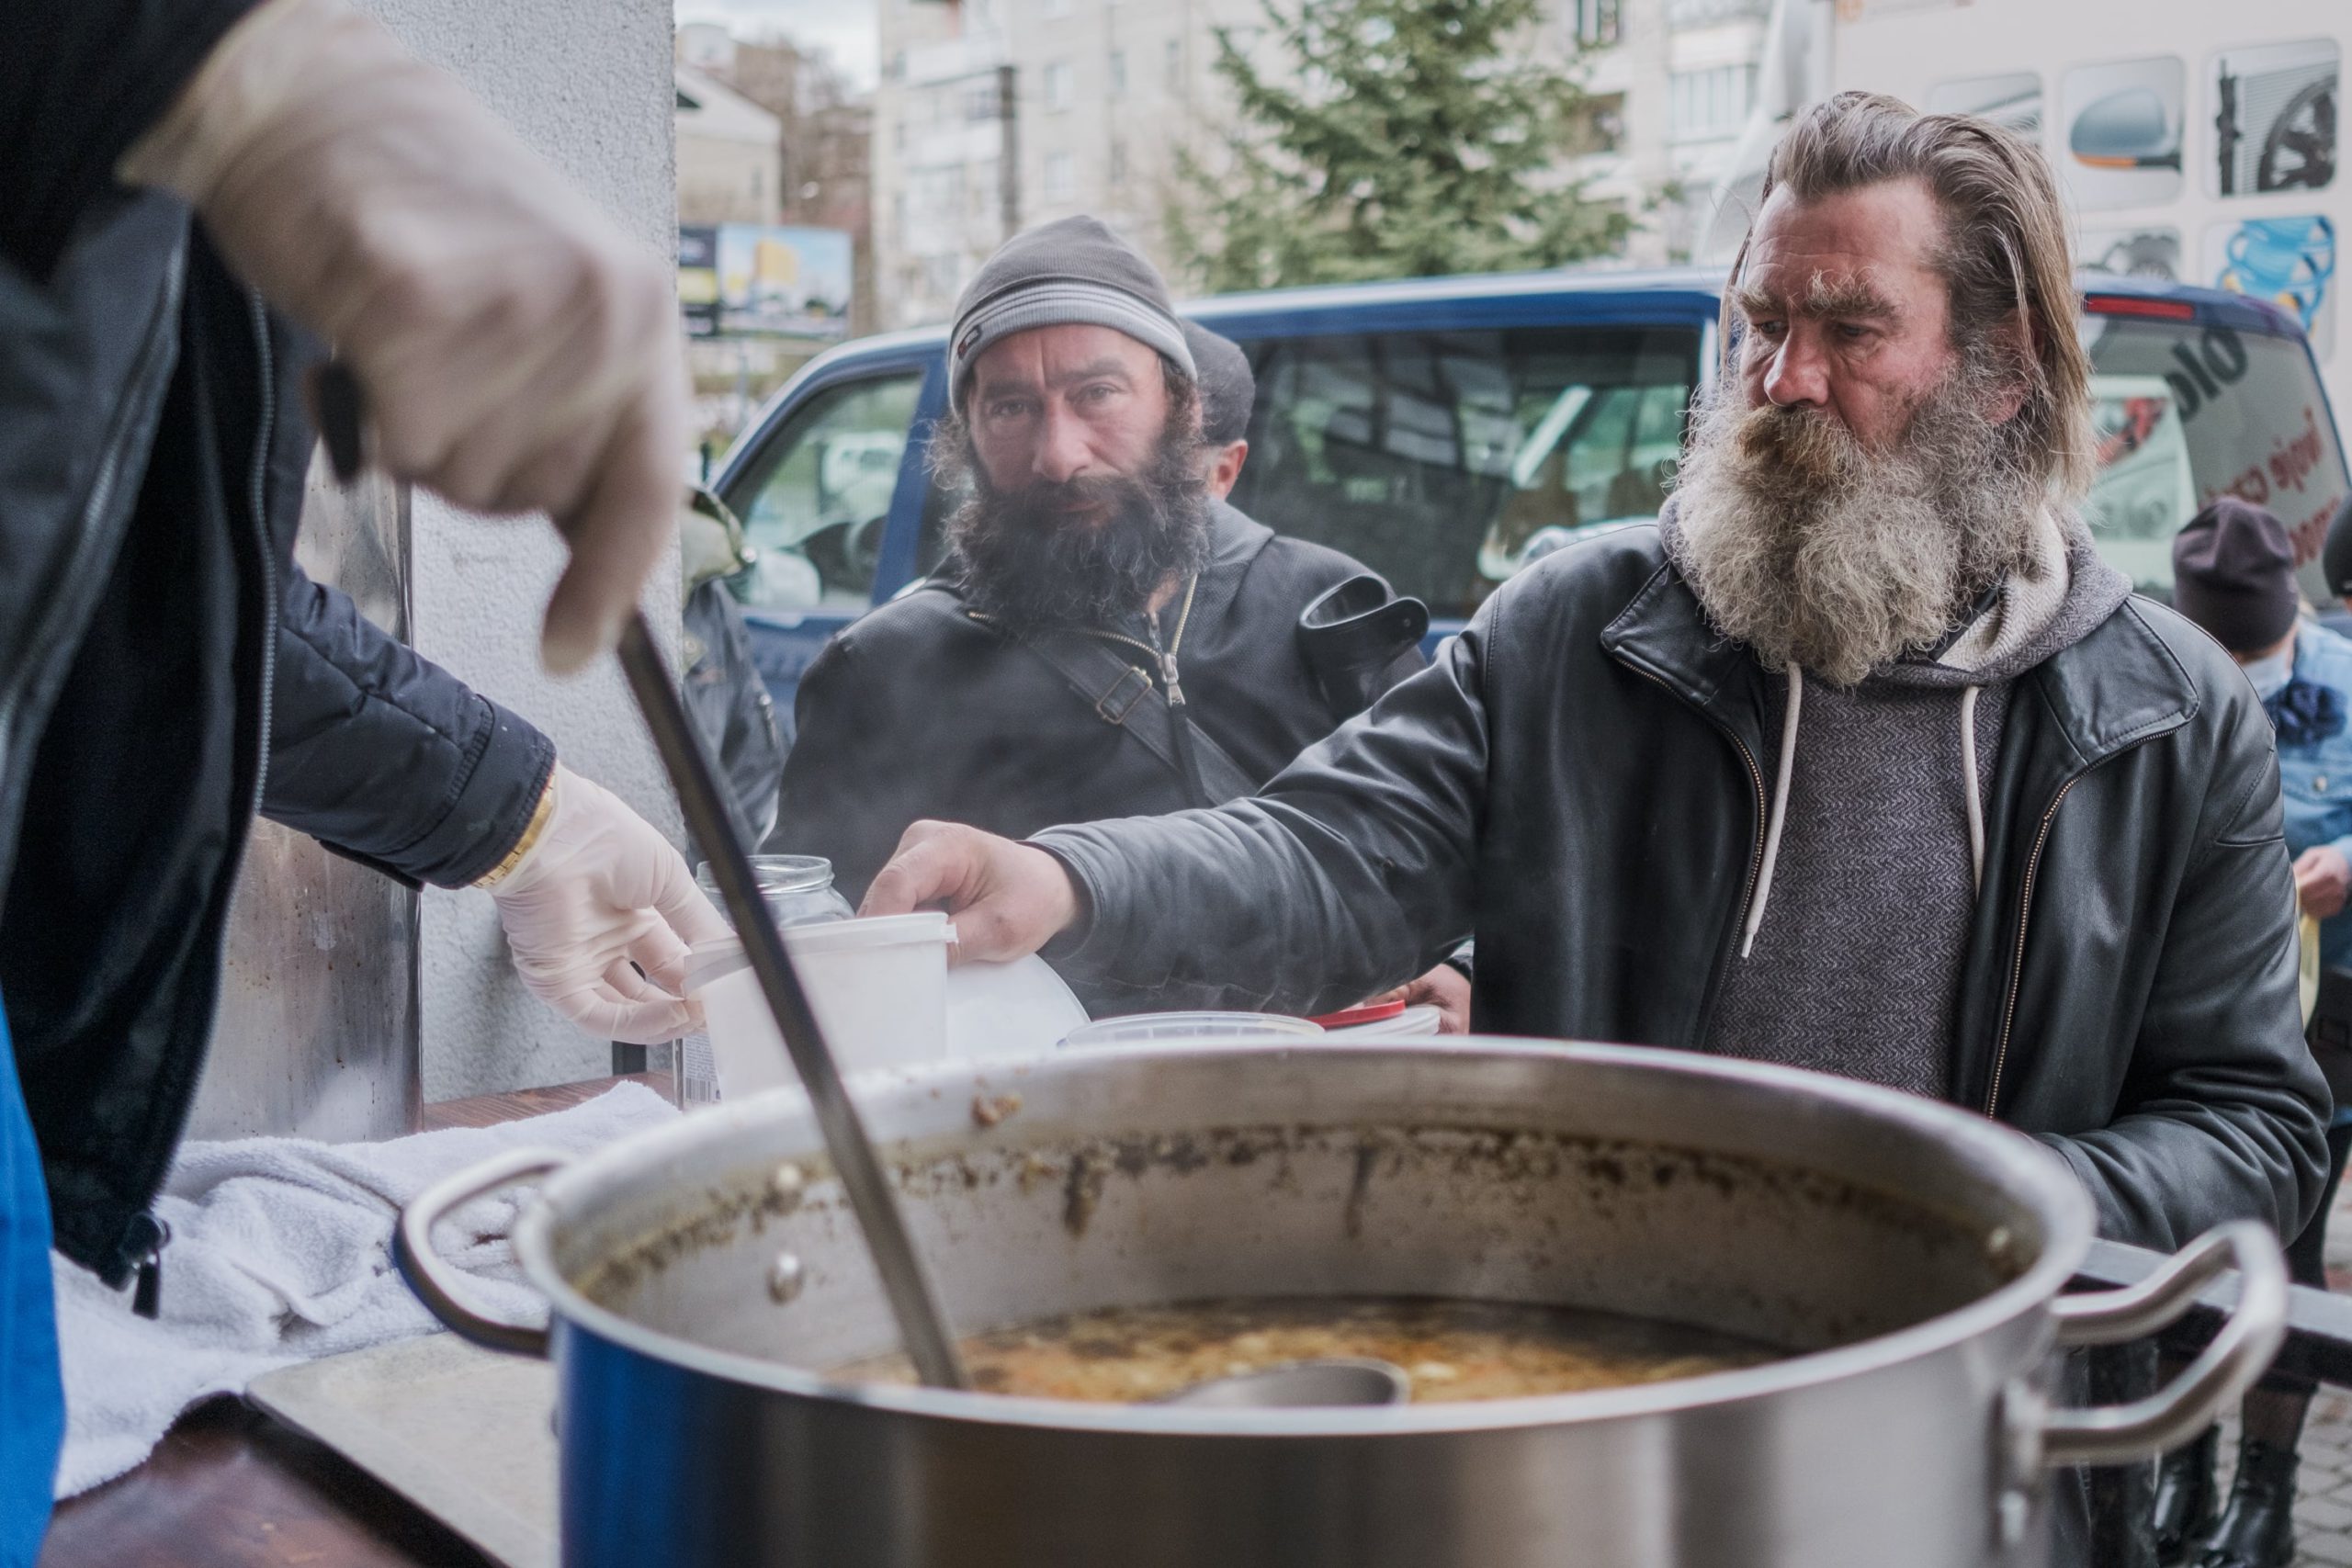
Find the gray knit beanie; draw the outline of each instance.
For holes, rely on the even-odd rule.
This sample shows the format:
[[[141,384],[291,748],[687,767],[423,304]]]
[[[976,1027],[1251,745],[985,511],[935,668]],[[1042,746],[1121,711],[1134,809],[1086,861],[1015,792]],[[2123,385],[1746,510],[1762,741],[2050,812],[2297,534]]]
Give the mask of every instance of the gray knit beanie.
[[[1001,338],[1042,326],[1090,323],[1112,328],[1152,348],[1191,378],[1196,370],[1165,281],[1148,260],[1094,218],[1080,216],[1042,225],[1010,239],[985,263],[959,299],[949,337],[950,407],[961,413],[967,374],[978,357]]]

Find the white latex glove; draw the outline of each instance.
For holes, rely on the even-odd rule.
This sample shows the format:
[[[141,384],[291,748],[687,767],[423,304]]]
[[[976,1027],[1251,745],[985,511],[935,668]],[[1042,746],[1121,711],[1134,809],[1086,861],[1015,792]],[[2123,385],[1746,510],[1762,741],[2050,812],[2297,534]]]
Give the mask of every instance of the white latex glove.
[[[553,670],[571,671],[613,645],[644,581],[671,541],[685,447],[684,380],[671,265],[615,224],[448,75],[423,62],[345,0],[267,0],[227,33],[166,116],[124,155],[117,173],[127,182],[168,188],[195,205],[229,262],[268,299],[327,339],[361,384],[372,420],[378,465],[477,512],[549,513],[573,552],[548,611],[542,656]]]
[[[695,886],[683,858],[657,830],[609,791],[558,764],[553,781],[551,809],[536,840],[503,876],[485,884],[496,902],[519,976],[531,992],[591,1034],[638,1044],[675,1039],[701,1024],[700,1006],[683,998],[686,953],[692,944],[730,935],[730,930]]]

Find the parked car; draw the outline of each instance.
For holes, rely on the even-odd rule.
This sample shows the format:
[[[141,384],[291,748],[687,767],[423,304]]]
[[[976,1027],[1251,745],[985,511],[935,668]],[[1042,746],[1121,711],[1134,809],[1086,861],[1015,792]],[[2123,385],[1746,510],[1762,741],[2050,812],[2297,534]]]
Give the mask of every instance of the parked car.
[[[1259,380],[1250,456],[1233,502],[1271,527],[1342,548],[1431,607],[1431,643],[1458,629],[1488,592],[1531,559],[1576,540],[1654,517],[1672,480],[1690,402],[1716,373],[1721,273],[1685,269],[1510,275],[1283,290],[1203,299],[1183,309],[1246,349]],[[2094,360],[2103,469],[2087,509],[2104,547],[2146,592],[2169,592],[2169,536],[2207,499],[2234,490],[2277,510],[2311,556],[2346,486],[2346,462],[2307,342],[2296,319],[2267,302],[2158,281],[2086,276],[2083,329]],[[834,631],[936,567],[947,504],[926,469],[927,436],[946,405],[944,328],[859,340],[828,351],[781,389],[723,461],[713,488],[744,523],[760,561],[738,581],[758,666],[785,715],[801,672]]]

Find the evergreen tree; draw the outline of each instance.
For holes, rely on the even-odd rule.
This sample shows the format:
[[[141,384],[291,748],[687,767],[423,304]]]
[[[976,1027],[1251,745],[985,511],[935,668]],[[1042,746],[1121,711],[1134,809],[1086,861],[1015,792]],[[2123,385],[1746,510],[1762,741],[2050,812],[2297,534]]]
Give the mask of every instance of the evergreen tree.
[[[1541,0],[1260,0],[1285,69],[1263,73],[1223,28],[1215,68],[1234,96],[1238,119],[1223,139],[1225,159],[1182,157],[1170,230],[1179,255],[1212,290],[1537,267],[1611,254],[1633,225],[1622,209],[1588,199],[1566,164],[1587,147],[1589,106],[1572,68],[1536,60],[1530,50]]]

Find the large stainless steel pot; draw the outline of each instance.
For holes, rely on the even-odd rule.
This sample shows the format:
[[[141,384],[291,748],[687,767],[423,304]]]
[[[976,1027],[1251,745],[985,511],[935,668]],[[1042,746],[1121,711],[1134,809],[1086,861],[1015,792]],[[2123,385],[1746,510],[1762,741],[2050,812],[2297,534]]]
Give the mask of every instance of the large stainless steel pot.
[[[2228,1227],[2133,1292],[2056,1302],[2092,1234],[2090,1205],[2063,1162],[2028,1138],[1928,1100],[1815,1075],[1651,1050],[1475,1041],[1456,1045],[1193,1045],[956,1066],[864,1088],[859,1098],[953,1318],[965,1332],[1097,1306],[1226,1295],[1410,1294],[1572,1303],[1724,1328],[1805,1352],[1764,1367],[1646,1387],[1507,1402],[1285,1412],[1089,1405],[828,1382],[819,1370],[890,1348],[891,1322],[803,1100],[787,1092],[696,1115],[557,1171],[555,1156],[511,1156],[422,1195],[401,1218],[399,1249],[418,1291],[460,1333],[559,1361],[564,1558],[574,1568],[651,1562],[898,1568],[2026,1568],[2045,1562],[2048,1467],[2145,1456],[2181,1438],[2244,1389],[2277,1348],[2287,1298],[2275,1243],[2256,1225]],[[2230,1257],[2245,1280],[2234,1319],[2184,1380],[2140,1406],[2054,1412],[2046,1398],[2054,1348],[2144,1334],[2181,1308]],[[551,1331],[498,1325],[469,1314],[428,1244],[433,1221],[494,1185],[554,1170],[514,1236],[523,1269],[553,1304]]]

